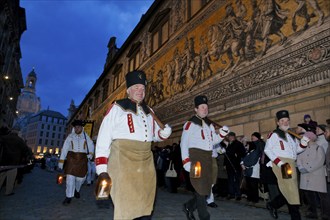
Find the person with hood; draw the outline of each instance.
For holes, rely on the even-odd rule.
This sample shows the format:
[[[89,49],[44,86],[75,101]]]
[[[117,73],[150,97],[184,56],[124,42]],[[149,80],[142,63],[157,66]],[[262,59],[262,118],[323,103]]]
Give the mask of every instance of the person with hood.
[[[94,146],[93,142],[83,129],[84,124],[82,120],[74,120],[72,123],[73,128],[71,132],[66,139],[63,145],[60,158],[58,164],[58,169],[63,169],[64,162],[65,160],[64,172],[66,175],[66,197],[62,204],[66,206],[66,205],[70,204],[73,197],[80,198],[80,191],[81,187],[85,180],[88,168],[88,160],[92,159],[94,154]]]
[[[318,123],[316,121],[312,120],[311,116],[309,114],[305,114],[304,117],[304,124],[309,125],[314,133],[315,133],[316,129],[318,125]]]

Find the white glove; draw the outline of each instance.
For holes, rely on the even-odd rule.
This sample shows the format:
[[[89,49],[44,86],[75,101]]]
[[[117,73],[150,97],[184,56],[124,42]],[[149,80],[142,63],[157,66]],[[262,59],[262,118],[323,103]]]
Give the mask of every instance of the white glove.
[[[311,140],[307,137],[305,136],[304,135],[300,141],[301,145],[305,147],[309,144],[307,143]]]
[[[281,166],[285,163],[281,161],[278,161],[280,162],[276,165],[281,168]]]
[[[162,130],[160,130],[160,136],[165,139],[166,139],[170,136],[172,132],[172,128],[167,124],[166,124],[164,129]]]
[[[191,164],[191,162],[188,162],[184,164],[183,167],[187,172],[190,172]]]
[[[219,129],[219,132],[222,137],[225,137],[230,131],[228,127],[227,126],[223,126],[223,127]]]
[[[218,148],[217,152],[220,154],[222,154],[226,153],[226,149],[223,147],[219,147],[221,148]]]
[[[63,163],[58,163],[58,168],[62,170],[63,168]]]

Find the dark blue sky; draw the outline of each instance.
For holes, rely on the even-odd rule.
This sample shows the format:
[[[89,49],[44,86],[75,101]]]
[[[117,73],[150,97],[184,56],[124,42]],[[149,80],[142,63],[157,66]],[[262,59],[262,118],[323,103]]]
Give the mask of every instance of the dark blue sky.
[[[20,6],[26,9],[27,30],[23,34],[21,40],[21,46],[22,54],[21,65],[24,83],[28,74],[34,68],[37,75],[37,80],[36,93],[41,99],[41,108],[58,111],[67,116],[71,99],[73,99],[76,105],[79,105],[102,72],[105,62],[108,50],[107,45],[111,36],[117,37],[117,46],[120,48],[139,21],[142,15],[146,12],[153,2],[153,0],[21,0]]]

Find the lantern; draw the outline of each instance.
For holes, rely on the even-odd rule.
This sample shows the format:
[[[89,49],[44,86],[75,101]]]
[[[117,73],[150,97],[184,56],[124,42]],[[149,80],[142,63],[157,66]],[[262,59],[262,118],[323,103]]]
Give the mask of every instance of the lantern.
[[[290,167],[289,163],[286,163],[281,166],[282,178],[284,179],[288,179],[292,178],[292,171],[293,173],[291,166]]]
[[[201,176],[201,170],[202,172],[201,164],[198,160],[197,162],[193,164],[192,171],[193,173],[192,178],[200,178]]]
[[[62,173],[58,173],[57,175],[57,179],[56,183],[60,185],[63,184],[64,181],[66,177],[66,175]]]
[[[104,178],[99,181],[98,182],[96,193],[96,199],[99,200],[105,200],[109,199],[110,191],[112,184],[111,178],[107,179]]]

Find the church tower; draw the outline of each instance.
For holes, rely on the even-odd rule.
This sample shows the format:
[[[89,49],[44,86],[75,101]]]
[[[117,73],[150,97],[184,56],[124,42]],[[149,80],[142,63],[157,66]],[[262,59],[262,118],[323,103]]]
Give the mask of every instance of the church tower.
[[[77,108],[74,103],[74,100],[71,100],[70,106],[68,110],[68,114],[67,118],[70,119],[75,112],[76,112]]]
[[[28,74],[25,85],[22,91],[22,92],[18,98],[17,107],[18,113],[18,117],[23,117],[28,115],[31,114],[39,112],[41,107],[40,99],[36,94],[36,86],[37,76],[35,72],[34,67],[33,70]]]

